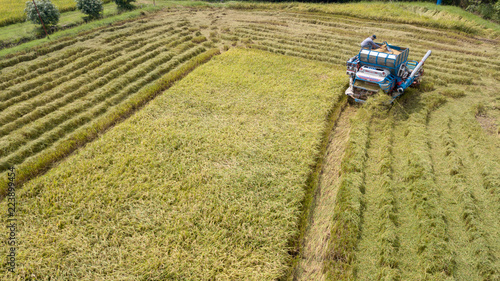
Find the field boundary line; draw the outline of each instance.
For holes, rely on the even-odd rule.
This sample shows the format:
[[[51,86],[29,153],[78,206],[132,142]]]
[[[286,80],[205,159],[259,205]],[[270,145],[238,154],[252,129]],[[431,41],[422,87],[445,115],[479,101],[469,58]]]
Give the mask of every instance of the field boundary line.
[[[220,54],[220,49],[214,48],[198,55],[186,63],[175,70],[169,72],[159,79],[152,85],[144,89],[136,95],[108,113],[105,118],[91,125],[88,129],[61,142],[57,146],[47,150],[22,163],[17,166],[18,172],[15,185],[19,187],[24,183],[33,178],[44,173],[53,165],[67,156],[85,144],[93,140],[105,131],[120,122],[126,119],[151,100],[173,85],[176,81],[180,80],[192,71],[198,66],[207,62],[214,56]],[[6,177],[2,174],[0,181],[0,200],[4,200],[7,190]]]

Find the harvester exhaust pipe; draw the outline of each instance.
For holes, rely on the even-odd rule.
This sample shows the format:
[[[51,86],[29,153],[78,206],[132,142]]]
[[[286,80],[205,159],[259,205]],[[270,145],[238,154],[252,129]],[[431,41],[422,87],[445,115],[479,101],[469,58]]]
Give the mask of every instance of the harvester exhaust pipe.
[[[404,89],[405,89],[410,85],[413,83],[414,79],[413,77],[416,75],[426,60],[431,54],[431,50],[428,50],[428,51],[423,58],[418,64],[415,68],[410,75],[402,85],[397,89],[398,93],[403,93]]]

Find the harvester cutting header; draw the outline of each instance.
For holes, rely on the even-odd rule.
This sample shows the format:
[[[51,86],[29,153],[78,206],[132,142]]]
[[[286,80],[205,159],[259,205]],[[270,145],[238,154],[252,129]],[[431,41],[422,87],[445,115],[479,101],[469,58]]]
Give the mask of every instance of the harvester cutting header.
[[[362,48],[358,54],[347,61],[347,73],[350,77],[350,84],[345,94],[351,97],[357,102],[365,102],[368,97],[382,91],[392,97],[392,101],[403,93],[409,86],[417,86],[420,82],[424,71],[423,64],[432,52],[429,50],[420,62],[408,60],[409,48],[398,47],[384,42],[378,49]]]

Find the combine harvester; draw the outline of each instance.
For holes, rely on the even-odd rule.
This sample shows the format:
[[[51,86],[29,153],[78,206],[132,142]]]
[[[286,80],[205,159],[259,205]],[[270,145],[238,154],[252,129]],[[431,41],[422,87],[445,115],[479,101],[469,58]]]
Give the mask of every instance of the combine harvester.
[[[430,49],[420,62],[414,61],[408,61],[409,48],[404,48],[396,46],[390,45],[385,42],[379,49],[370,50],[362,48],[358,54],[347,61],[347,73],[350,77],[350,84],[345,94],[351,97],[355,102],[365,102],[367,98],[381,91],[392,97],[391,102],[399,96],[410,86],[415,86],[419,85],[424,71],[422,67],[424,63],[431,53]]]

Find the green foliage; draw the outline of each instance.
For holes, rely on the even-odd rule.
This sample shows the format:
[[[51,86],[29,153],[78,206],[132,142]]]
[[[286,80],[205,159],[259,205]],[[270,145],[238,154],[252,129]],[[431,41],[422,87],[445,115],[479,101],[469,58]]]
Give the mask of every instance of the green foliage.
[[[88,16],[89,19],[95,19],[101,17],[101,14],[103,10],[103,4],[101,0],[76,0],[76,8]]]
[[[27,20],[35,24],[42,24],[40,17],[45,25],[47,26],[56,25],[59,21],[60,15],[59,11],[56,6],[51,3],[50,0],[35,0],[36,8],[32,1],[26,1],[26,7],[24,11],[26,14]],[[38,11],[40,15],[39,18]]]
[[[483,0],[470,0],[464,2],[469,4],[466,7],[462,6],[464,8],[468,11],[479,14],[480,15],[485,19],[489,20],[500,21],[500,0],[495,3],[493,1]]]
[[[135,6],[131,4],[133,3],[131,2],[136,2],[136,0],[113,0],[116,4],[118,9],[121,10],[131,10],[135,8]]]

